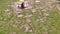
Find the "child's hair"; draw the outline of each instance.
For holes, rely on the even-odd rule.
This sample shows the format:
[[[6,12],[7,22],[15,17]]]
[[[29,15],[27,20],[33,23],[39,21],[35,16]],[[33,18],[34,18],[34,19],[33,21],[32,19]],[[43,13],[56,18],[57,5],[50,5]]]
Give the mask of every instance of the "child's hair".
[[[24,1],[21,5],[21,9],[24,9],[25,8],[24,3]]]
[[[24,3],[22,3],[20,7],[18,4],[18,8],[20,9],[24,9],[25,7],[24,8]]]

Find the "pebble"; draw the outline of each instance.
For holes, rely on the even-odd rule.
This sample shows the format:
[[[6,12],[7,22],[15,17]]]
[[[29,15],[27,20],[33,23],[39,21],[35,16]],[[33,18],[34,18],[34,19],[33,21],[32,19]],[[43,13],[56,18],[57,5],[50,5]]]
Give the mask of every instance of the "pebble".
[[[41,2],[38,0],[34,1],[37,2]]]
[[[30,32],[32,32],[32,30],[27,31]]]
[[[17,17],[23,17],[25,15],[19,14],[21,15],[17,15]]]
[[[32,9],[33,14],[35,12],[37,11],[34,9]]]
[[[31,20],[30,19],[26,19],[26,22],[31,22]]]
[[[11,32],[8,34],[16,34],[16,32]]]
[[[44,16],[49,16],[49,14],[48,13],[44,13]]]
[[[3,10],[7,12],[7,11],[11,11],[9,9],[5,9],[7,10]]]
[[[31,17],[33,15],[32,14],[24,16],[27,18],[27,17]]]

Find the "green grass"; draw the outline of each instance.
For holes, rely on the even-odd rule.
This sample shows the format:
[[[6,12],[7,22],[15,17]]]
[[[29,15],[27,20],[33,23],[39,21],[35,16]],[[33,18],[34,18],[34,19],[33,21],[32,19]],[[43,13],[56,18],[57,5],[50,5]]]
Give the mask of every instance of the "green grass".
[[[32,31],[33,29],[33,34],[60,34],[60,15],[58,11],[56,10],[58,9],[51,9],[46,12],[50,15],[48,16],[44,19],[44,22],[38,21],[36,21],[37,19],[44,18],[42,13],[45,13],[43,12],[41,13],[39,12],[40,10],[34,13],[33,14],[30,10],[28,11],[22,12],[21,14],[25,15],[24,16],[28,14],[32,14],[34,16],[30,17],[31,21],[32,22],[28,23],[31,27]],[[0,5],[1,3],[0,8],[0,34],[9,34],[11,32],[16,32],[16,34],[32,34],[28,32],[26,33],[25,31],[24,33],[25,29],[23,28],[21,29],[20,27],[25,24],[27,23],[26,20],[27,19],[22,17],[20,18],[16,18],[18,17],[14,16],[12,12],[13,12],[8,5],[11,3],[7,0],[0,0]],[[19,24],[15,24],[15,21],[19,21],[18,20],[22,22]],[[7,9],[11,10],[7,12],[3,11],[5,10]],[[13,27],[13,25],[16,25],[18,27]],[[11,1],[12,1],[13,0],[11,0]],[[7,1],[7,2],[6,3],[6,1]],[[11,14],[8,14],[9,13]]]

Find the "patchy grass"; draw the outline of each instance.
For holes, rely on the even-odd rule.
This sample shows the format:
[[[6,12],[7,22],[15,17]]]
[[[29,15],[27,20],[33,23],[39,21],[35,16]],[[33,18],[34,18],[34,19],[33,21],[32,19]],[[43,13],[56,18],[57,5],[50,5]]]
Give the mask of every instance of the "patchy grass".
[[[10,5],[10,1],[6,0],[0,0],[0,5],[1,3],[0,8],[0,34],[60,34],[60,15],[59,11],[56,10],[58,9],[50,9],[45,12],[41,11],[43,10],[37,9],[36,12],[32,13],[32,11],[31,10],[25,11],[24,10],[21,14],[25,16],[18,18],[14,15],[12,10],[10,6],[7,5]],[[26,29],[27,28],[28,28],[28,26],[29,24],[29,26],[30,28],[27,30],[32,30],[32,32],[25,32]],[[24,17],[27,15],[33,15],[31,17],[27,16],[28,17]],[[47,16],[45,14],[44,13],[50,14]],[[30,19],[30,21],[29,23],[27,19]],[[27,24],[28,24],[28,25],[26,26],[23,25]],[[26,27],[25,29],[24,27],[25,27]],[[13,0],[11,0],[11,1],[12,1]],[[14,0],[14,1],[15,1],[16,0]],[[7,2],[6,3],[6,1],[7,1]],[[27,21],[26,22],[26,20],[27,20]]]

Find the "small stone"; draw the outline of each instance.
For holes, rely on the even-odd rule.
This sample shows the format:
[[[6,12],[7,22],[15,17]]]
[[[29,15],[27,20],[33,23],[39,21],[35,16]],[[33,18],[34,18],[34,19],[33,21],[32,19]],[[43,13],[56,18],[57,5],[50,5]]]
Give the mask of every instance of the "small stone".
[[[19,15],[16,16],[18,17],[23,17],[23,15],[21,14]]]
[[[32,14],[24,16],[27,18],[27,17],[31,17],[33,15]]]
[[[19,24],[22,23],[18,20],[19,21],[15,21],[15,24]]]
[[[41,2],[38,0],[34,1],[37,2]]]
[[[30,32],[32,32],[32,30],[27,31]]]
[[[17,28],[17,25],[13,25],[13,27]]]
[[[32,9],[33,14],[35,12],[37,11],[34,9]]]
[[[60,12],[60,9],[58,9],[59,10]]]
[[[8,34],[16,34],[16,32],[11,32]]]
[[[43,17],[42,19],[41,17],[40,22],[44,22]]]
[[[46,31],[44,32],[41,33],[43,34],[48,34],[48,32]]]
[[[30,17],[33,15],[31,14],[29,15],[27,16]]]
[[[26,19],[26,22],[31,22],[31,20],[30,19]]]
[[[10,6],[12,5],[7,5]]]
[[[3,10],[7,12],[7,11],[11,11],[9,9],[5,9],[7,10]]]
[[[36,22],[37,20],[37,22],[41,20],[37,19]]]
[[[6,18],[3,20],[8,20]]]
[[[41,6],[40,9],[44,9],[44,6]]]
[[[47,12],[47,10],[45,9],[41,10],[44,12]]]
[[[44,13],[44,16],[49,16],[49,14],[48,13]]]
[[[60,10],[60,5],[56,5],[56,7],[58,10],[59,12]]]

